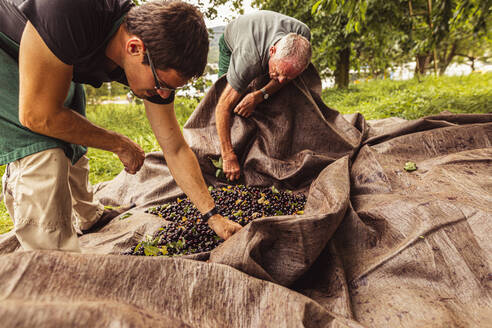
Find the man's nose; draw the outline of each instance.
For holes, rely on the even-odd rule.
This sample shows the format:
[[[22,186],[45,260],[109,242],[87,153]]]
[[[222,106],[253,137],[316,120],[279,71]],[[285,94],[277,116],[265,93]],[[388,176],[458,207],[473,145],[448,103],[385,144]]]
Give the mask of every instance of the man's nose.
[[[281,85],[283,83],[287,80],[285,76],[280,76],[278,77],[278,81]]]

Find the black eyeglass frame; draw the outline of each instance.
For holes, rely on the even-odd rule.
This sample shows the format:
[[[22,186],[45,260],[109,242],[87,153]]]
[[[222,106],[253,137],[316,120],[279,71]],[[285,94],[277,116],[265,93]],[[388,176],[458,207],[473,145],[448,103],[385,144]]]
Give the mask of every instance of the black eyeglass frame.
[[[182,88],[183,87],[177,88],[175,88],[163,87],[159,81],[159,80],[149,53],[148,49],[146,49],[146,54],[155,82],[155,84],[154,89],[157,91],[167,91],[172,92]]]

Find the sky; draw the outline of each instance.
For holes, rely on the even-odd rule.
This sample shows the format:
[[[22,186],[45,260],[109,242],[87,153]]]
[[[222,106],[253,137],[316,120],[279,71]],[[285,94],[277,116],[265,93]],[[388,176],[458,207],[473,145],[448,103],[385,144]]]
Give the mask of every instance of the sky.
[[[212,20],[205,18],[205,22],[208,28],[219,26],[226,25],[230,19],[239,16],[231,10],[233,4],[227,5],[227,4],[218,8],[218,16],[216,19]],[[259,10],[251,7],[251,0],[243,0],[243,5],[244,13],[255,12],[253,11]],[[198,0],[188,0],[187,2],[194,4],[197,4]],[[205,6],[209,5],[207,0],[202,0]]]

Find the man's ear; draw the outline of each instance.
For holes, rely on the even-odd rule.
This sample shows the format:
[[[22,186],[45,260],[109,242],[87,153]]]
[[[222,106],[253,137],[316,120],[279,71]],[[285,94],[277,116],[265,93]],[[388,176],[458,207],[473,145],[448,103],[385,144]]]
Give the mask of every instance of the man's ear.
[[[126,51],[129,55],[134,56],[138,56],[142,55],[145,51],[145,47],[142,41],[137,37],[132,37],[127,40],[126,45]]]
[[[274,55],[276,51],[276,46],[274,45],[270,47],[269,50],[270,57]]]

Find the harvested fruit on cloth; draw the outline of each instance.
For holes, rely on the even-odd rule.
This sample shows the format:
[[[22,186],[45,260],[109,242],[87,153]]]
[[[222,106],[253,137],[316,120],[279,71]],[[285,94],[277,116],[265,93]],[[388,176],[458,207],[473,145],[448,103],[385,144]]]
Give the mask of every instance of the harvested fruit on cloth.
[[[188,198],[178,198],[177,201],[149,209],[145,212],[157,215],[170,222],[162,227],[154,236],[149,236],[123,254],[130,255],[165,256],[186,255],[210,251],[223,242],[202,218],[200,213]],[[273,186],[269,188],[247,187],[242,185],[230,186],[209,189],[211,194],[217,206],[219,214],[244,226],[253,220],[270,216],[304,214],[303,210],[306,202],[305,194],[280,191]]]

